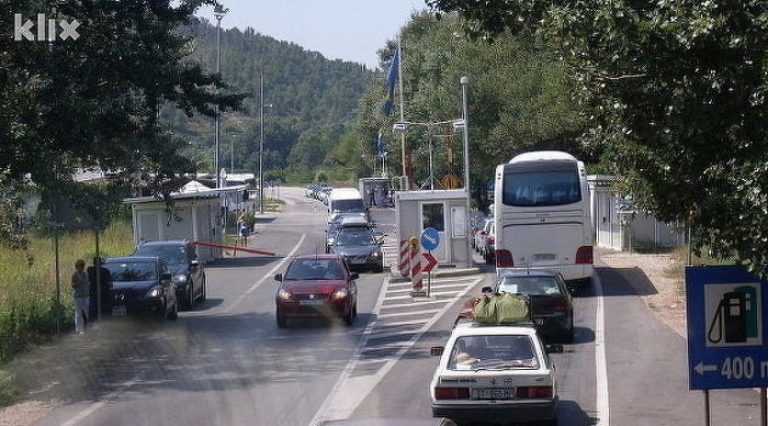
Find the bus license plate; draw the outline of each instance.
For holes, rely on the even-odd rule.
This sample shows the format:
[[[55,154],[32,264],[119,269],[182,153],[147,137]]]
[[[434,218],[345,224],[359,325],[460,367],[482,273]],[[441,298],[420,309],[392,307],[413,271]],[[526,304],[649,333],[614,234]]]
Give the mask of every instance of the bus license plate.
[[[473,389],[472,394],[472,399],[487,400],[504,400],[513,399],[515,396],[515,388],[506,388],[502,389],[492,388],[483,388],[479,389]]]
[[[556,260],[556,255],[554,254],[549,253],[546,253],[542,254],[535,254],[534,256],[534,260],[537,261],[552,261]]]
[[[123,316],[127,315],[127,310],[126,306],[122,305],[117,305],[119,306],[113,306],[112,311],[112,316]]]

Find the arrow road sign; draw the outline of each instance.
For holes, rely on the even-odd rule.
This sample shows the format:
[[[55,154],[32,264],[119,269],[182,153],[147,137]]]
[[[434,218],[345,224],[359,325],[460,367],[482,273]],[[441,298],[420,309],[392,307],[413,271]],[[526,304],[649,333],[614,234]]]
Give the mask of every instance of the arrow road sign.
[[[718,367],[717,365],[705,365],[701,360],[694,368],[694,370],[698,373],[702,375],[706,372],[708,372],[717,371]]]
[[[431,272],[431,271],[438,263],[438,262],[435,257],[430,254],[432,253],[423,253],[423,257],[427,262],[427,263],[422,269],[423,272]]]

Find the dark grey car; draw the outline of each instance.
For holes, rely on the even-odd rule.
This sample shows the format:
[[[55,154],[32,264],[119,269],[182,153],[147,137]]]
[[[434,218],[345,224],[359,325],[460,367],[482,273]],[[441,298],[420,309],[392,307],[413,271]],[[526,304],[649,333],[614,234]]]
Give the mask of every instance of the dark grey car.
[[[164,258],[170,268],[177,290],[177,294],[181,307],[185,309],[191,309],[196,301],[204,301],[206,297],[206,276],[203,266],[199,260],[195,247],[190,241],[182,240],[172,240],[170,241],[159,241],[142,243],[137,246],[134,255],[139,256],[158,256]]]
[[[381,248],[381,244],[369,230],[361,228],[342,228],[336,235],[334,243],[331,247],[331,252],[341,255],[345,260],[351,269],[370,269],[376,272],[383,272],[384,268],[383,263],[383,254]]]

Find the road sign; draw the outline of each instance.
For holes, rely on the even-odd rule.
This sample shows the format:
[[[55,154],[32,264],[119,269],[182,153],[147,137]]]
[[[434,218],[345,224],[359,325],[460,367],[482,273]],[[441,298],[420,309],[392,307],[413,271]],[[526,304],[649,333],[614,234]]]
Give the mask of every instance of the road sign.
[[[440,240],[439,234],[437,230],[431,227],[423,229],[421,236],[421,244],[424,249],[428,251],[435,250],[439,244]]]
[[[422,267],[422,272],[431,272],[431,271],[438,263],[437,259],[429,253],[423,253],[423,258],[427,261],[426,265]]]
[[[768,328],[765,322],[765,310],[768,306],[768,281],[759,279],[741,267],[733,266],[686,267],[689,380],[689,389],[715,389],[768,387]]]

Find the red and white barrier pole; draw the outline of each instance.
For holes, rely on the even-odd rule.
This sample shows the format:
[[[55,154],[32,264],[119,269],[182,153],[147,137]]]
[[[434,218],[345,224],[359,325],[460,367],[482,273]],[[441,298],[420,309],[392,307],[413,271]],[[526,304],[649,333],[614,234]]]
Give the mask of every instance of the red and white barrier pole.
[[[411,272],[412,290],[421,292],[423,288],[423,282],[421,270],[421,258],[419,246],[418,239],[414,237],[410,238],[411,251],[410,262],[411,268]]]
[[[410,249],[411,245],[409,240],[400,240],[399,263],[399,269],[401,276],[406,277],[410,276]]]

